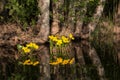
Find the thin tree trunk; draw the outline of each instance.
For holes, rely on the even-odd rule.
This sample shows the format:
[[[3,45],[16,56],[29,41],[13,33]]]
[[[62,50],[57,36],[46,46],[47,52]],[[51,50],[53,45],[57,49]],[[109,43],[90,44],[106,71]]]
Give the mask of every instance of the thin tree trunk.
[[[39,31],[38,35],[37,35],[39,39],[39,42],[43,43],[47,41],[48,39],[48,38],[50,31],[49,18],[49,8],[50,0],[39,0],[38,2],[38,6],[40,10],[41,14],[40,16],[39,14],[38,25],[37,23],[37,28]]]
[[[94,66],[95,64],[96,68],[96,69],[98,73],[100,80],[106,80],[105,76],[104,67],[103,67],[99,57],[98,56],[94,48],[92,47],[90,47],[89,55],[91,60],[92,60]]]
[[[120,22],[120,1],[118,1],[118,3],[116,4],[118,6],[116,7],[116,12],[115,12],[115,23],[117,26],[120,26],[119,22]],[[118,5],[117,4],[118,4]]]
[[[76,74],[78,79],[83,80],[91,80],[83,70],[83,68],[81,67],[85,66],[85,62],[83,53],[82,48],[84,47],[80,47],[83,45],[79,44],[75,44],[75,56],[77,57],[75,57],[77,61],[78,65],[77,63]]]
[[[38,80],[50,80],[50,70],[49,59],[50,61],[49,51],[48,47],[44,45],[41,45],[40,50],[38,53],[38,57],[40,57],[40,62],[41,60],[40,64],[41,64],[39,67],[41,76],[40,76]]]
[[[51,5],[52,3],[52,14],[53,20],[51,28],[51,34],[55,35],[56,34],[59,32],[60,28],[59,23],[60,23],[59,18],[59,8],[61,4],[61,1],[59,0],[58,1],[54,2],[56,1],[52,1]]]
[[[76,37],[80,37],[81,33],[82,26],[83,24],[83,20],[87,10],[87,6],[88,0],[80,0],[76,1],[76,5],[75,3],[76,7],[75,6],[76,12],[75,10],[76,14],[75,17],[76,15],[76,26],[74,27],[76,27],[75,31],[75,35]],[[84,4],[85,5],[80,5],[80,4]],[[78,3],[79,3],[79,4],[78,5]]]
[[[118,3],[117,10],[115,15],[115,19],[114,32],[114,40],[115,44],[118,44],[120,40],[120,1],[118,1]]]
[[[64,15],[64,26],[62,26],[62,32],[61,30],[60,35],[64,35],[63,34],[67,36],[71,33],[75,32],[74,31],[74,27],[75,13],[74,2],[76,1],[72,0],[68,1],[70,2],[66,1],[64,2],[65,6]]]
[[[69,4],[69,8],[68,6],[69,10],[68,15],[68,21],[67,22],[68,26],[67,30],[68,28],[69,33],[73,33],[75,28],[74,26],[75,22],[75,4],[74,6],[75,0],[71,0]]]
[[[95,48],[91,46],[89,42],[85,41],[82,41],[82,44],[87,47],[86,52],[90,58],[90,60],[91,60],[93,65],[96,67],[97,73],[99,77],[99,80],[106,80],[104,68],[98,55],[95,49],[93,49]],[[88,50],[87,51],[87,49],[88,49]]]
[[[100,18],[102,15],[104,7],[106,0],[99,0],[98,5],[96,9],[96,11],[93,16],[93,20],[89,23],[87,27],[88,27],[89,31],[90,32],[83,34],[85,33],[82,33],[81,38],[86,38],[90,37],[91,34],[95,29],[98,23]],[[82,32],[83,32],[83,31],[82,30]]]
[[[5,3],[5,0],[0,0],[0,13],[3,11]]]
[[[120,15],[120,1],[118,1],[118,15]]]
[[[66,31],[67,27],[68,13],[68,8],[69,4],[68,0],[64,0],[63,12],[64,13],[60,15],[64,17],[64,22],[62,26],[61,27],[61,32],[58,34],[63,35],[64,34],[65,36],[65,33],[67,30]]]

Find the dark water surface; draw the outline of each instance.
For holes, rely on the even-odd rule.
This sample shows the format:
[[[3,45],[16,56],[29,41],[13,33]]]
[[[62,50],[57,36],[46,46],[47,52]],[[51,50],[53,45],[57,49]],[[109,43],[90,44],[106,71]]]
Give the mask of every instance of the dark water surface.
[[[75,62],[71,65],[59,66],[52,66],[49,64],[50,56],[50,50],[48,46],[44,45],[40,45],[40,50],[36,51],[38,60],[40,60],[40,65],[36,66],[26,66],[18,65],[16,60],[12,57],[8,56],[0,56],[0,80],[120,80],[120,53],[118,49],[114,48],[114,46],[105,45],[101,45],[97,46],[93,44],[91,47],[91,44],[89,42],[83,41],[79,43],[70,43],[72,44],[67,47],[66,46],[63,50],[63,54],[65,50],[65,52],[67,52],[70,57],[74,57],[75,58]],[[52,53],[56,52],[56,49],[53,49]],[[11,53],[12,51],[10,50],[9,52]],[[1,51],[3,50],[1,49],[0,49]]]

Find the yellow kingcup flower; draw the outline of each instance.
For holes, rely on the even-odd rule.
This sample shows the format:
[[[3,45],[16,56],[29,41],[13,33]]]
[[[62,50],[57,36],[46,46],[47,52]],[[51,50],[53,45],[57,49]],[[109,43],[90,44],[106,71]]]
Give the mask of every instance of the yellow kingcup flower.
[[[31,65],[35,66],[39,64],[39,61],[36,61],[34,62],[29,59],[27,61],[26,59],[23,63],[23,65]]]
[[[50,38],[48,39],[52,39],[51,40],[55,37],[52,35],[48,37]]]
[[[63,41],[65,39],[67,38],[64,36],[61,37]]]
[[[58,65],[60,63],[56,62],[51,62],[48,64],[53,65]]]
[[[39,64],[39,61],[35,61],[33,64],[33,66],[35,66]]]
[[[52,35],[48,37],[50,38],[49,39],[55,42],[57,42],[58,38]]]
[[[27,47],[22,47],[22,49],[24,52],[25,53],[29,53],[31,50]]]
[[[33,62],[30,62],[25,65],[33,65]]]
[[[69,64],[73,64],[73,63],[75,60],[76,59],[72,58],[69,63]]]
[[[58,40],[56,44],[56,45],[61,46],[62,44],[62,40]]]
[[[63,59],[61,58],[57,58],[57,61],[59,64],[62,63]]]
[[[69,63],[70,59],[66,59],[68,60],[63,60],[62,65],[65,65]]]
[[[65,43],[69,43],[70,42],[69,39],[64,36],[62,36],[62,41]]]
[[[52,41],[57,42],[58,41],[57,37],[53,37]]]
[[[34,44],[33,43],[33,48],[36,49],[40,48],[37,46],[39,45]]]
[[[74,40],[74,38],[72,34],[70,33],[69,35],[70,39]]]
[[[30,44],[26,44],[26,47],[31,47],[32,45],[32,43],[28,43]]]
[[[32,65],[34,63],[30,61],[30,59],[27,60],[25,60],[23,64],[24,65]]]
[[[25,45],[29,48],[32,48],[37,49],[40,47],[36,44],[31,42],[31,43]]]
[[[23,62],[26,63],[30,62],[30,59],[26,60]]]

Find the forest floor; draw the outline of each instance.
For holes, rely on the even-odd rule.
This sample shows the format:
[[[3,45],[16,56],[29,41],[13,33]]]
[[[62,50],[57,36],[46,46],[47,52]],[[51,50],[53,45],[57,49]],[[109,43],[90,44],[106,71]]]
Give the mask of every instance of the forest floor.
[[[21,27],[16,24],[7,23],[9,24],[4,24],[0,25],[0,48],[3,48],[7,50],[6,48],[14,47],[15,48],[17,44],[24,44],[28,42],[35,42],[35,37],[37,39],[36,35],[34,34],[33,29],[29,28],[25,31],[24,31],[20,28]],[[114,41],[118,48],[119,46],[120,48],[120,27],[116,26],[114,28]]]
[[[27,28],[26,31],[23,31],[20,27],[19,25],[15,24],[7,23],[9,24],[4,24],[0,25],[0,45],[3,44],[11,44],[9,45],[23,44],[27,42],[35,42],[36,35],[34,33],[32,28]],[[119,26],[114,26],[114,42],[116,43],[120,43],[120,26],[118,27]]]
[[[3,44],[8,44],[13,45],[20,44],[24,44],[26,42],[35,42],[33,41],[36,37],[36,36],[33,31],[32,28],[27,28],[26,30],[22,30],[22,29],[19,25],[15,24],[7,23],[9,24],[4,24],[0,25],[0,45]]]

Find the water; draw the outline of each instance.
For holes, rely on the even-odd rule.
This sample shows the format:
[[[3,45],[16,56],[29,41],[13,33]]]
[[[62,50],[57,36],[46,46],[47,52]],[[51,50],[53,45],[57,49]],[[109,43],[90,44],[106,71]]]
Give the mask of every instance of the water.
[[[49,64],[50,59],[51,59],[49,46],[44,45],[40,45],[40,49],[36,51],[35,50],[36,58],[40,61],[40,65],[34,66],[27,66],[19,65],[18,62],[17,55],[17,51],[15,51],[12,49],[7,49],[8,51],[8,53],[5,49],[7,48],[0,47],[1,52],[3,52],[1,51],[5,52],[3,56],[2,53],[1,53],[0,58],[0,80],[120,80],[119,73],[120,75],[120,59],[119,57],[120,53],[114,46],[103,44],[97,44],[91,43],[84,41],[80,41],[82,42],[71,43],[70,45],[63,48],[59,50],[55,48],[52,48],[52,53],[57,53],[59,52],[67,54],[71,58],[75,58],[75,62],[71,65],[61,65],[53,66]],[[10,53],[9,54],[9,55],[6,54]],[[11,48],[13,48],[12,46]]]

